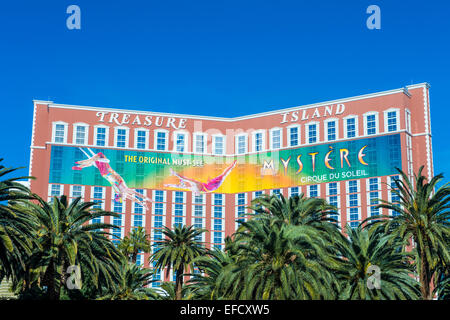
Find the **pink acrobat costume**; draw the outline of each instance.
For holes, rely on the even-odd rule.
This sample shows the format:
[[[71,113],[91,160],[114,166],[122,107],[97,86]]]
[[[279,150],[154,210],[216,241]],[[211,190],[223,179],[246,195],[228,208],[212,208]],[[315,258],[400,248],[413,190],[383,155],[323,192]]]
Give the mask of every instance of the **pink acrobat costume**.
[[[180,179],[180,184],[165,184],[166,187],[181,189],[187,189],[193,192],[194,195],[199,195],[202,193],[210,193],[218,189],[222,184],[231,171],[236,165],[237,161],[235,160],[230,166],[225,169],[223,173],[215,178],[209,179],[206,183],[198,181],[194,179],[188,178],[181,175],[176,172],[171,168],[171,174],[175,176]]]
[[[95,166],[100,172],[101,176],[107,180],[111,185],[115,193],[115,201],[119,201],[122,202],[122,199],[128,199],[136,201],[147,209],[146,201],[152,201],[151,199],[141,194],[130,188],[128,188],[123,178],[113,170],[109,164],[110,160],[101,152],[95,154],[92,150],[88,148],[88,150],[93,156],[89,156],[84,150],[80,148],[80,149],[88,158],[88,159],[76,162],[77,166],[72,167],[73,170],[81,170],[86,167]],[[142,200],[138,199],[141,198]]]

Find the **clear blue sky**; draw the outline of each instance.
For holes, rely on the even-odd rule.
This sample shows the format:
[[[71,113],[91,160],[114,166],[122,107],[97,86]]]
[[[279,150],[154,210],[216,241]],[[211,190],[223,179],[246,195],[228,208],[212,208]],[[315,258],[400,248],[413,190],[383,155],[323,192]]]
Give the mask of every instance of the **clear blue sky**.
[[[32,120],[32,99],[38,99],[70,104],[112,107],[231,117],[403,87],[412,83],[430,82],[431,86],[431,111],[435,172],[445,172],[447,180],[450,174],[449,121],[450,59],[450,4],[446,1],[236,1],[232,0],[156,1],[94,1],[90,0],[26,1],[2,1],[0,8],[0,100],[2,110],[0,147],[4,165],[28,167]],[[66,25],[66,7],[76,3],[81,9],[81,30],[67,30]],[[367,30],[366,25],[366,7],[376,3],[381,9],[381,30]]]

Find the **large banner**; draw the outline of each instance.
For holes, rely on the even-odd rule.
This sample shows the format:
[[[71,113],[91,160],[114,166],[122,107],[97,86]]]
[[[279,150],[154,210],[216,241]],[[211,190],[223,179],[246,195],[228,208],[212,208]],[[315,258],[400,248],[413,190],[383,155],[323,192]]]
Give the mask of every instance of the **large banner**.
[[[401,167],[401,157],[400,134],[390,135],[310,146],[238,156],[222,156],[183,154],[149,151],[135,151],[101,148],[82,148],[70,146],[52,146],[49,183],[55,183],[106,186],[112,186],[119,190],[120,186],[135,189],[145,188],[150,189],[189,190],[197,193],[202,192],[235,193],[295,186],[395,174],[395,167]]]

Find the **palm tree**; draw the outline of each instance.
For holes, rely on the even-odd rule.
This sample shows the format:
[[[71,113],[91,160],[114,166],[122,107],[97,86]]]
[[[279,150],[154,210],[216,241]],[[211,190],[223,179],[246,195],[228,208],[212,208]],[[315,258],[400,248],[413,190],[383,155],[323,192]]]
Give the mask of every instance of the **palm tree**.
[[[404,172],[397,168],[401,176],[401,180],[396,180],[392,186],[392,190],[400,199],[399,203],[391,203],[382,199],[378,207],[392,210],[398,214],[394,216],[388,216],[374,217],[382,221],[374,222],[384,225],[384,231],[393,235],[393,238],[399,237],[408,244],[412,238],[418,258],[416,264],[421,286],[422,299],[432,299],[432,291],[430,285],[439,267],[450,268],[450,251],[446,240],[450,235],[450,213],[448,209],[450,205],[450,188],[448,184],[443,185],[435,191],[436,186],[443,178],[442,174],[435,176],[427,183],[427,178],[422,175],[423,165],[415,176],[414,181],[410,181],[408,177]]]
[[[230,294],[227,289],[232,288],[238,279],[235,273],[232,272],[235,261],[227,248],[223,251],[219,249],[215,248],[208,251],[206,255],[199,256],[194,260],[195,266],[199,269],[200,273],[191,274],[192,278],[188,281],[188,286],[192,293],[195,299],[208,299],[213,300],[222,299],[226,299]]]
[[[124,237],[119,244],[118,248],[120,249],[125,256],[129,257],[129,259],[132,263],[136,263],[137,259],[137,256],[140,251],[146,253],[150,252],[151,246],[150,239],[150,235],[146,234],[144,227],[133,228],[129,235]]]
[[[177,300],[177,295],[176,286],[174,282],[163,282],[160,287],[163,291],[163,292],[159,294],[159,299],[162,300]],[[182,291],[182,300],[189,300],[191,299],[193,295],[189,286],[183,286]]]
[[[78,197],[69,205],[66,196],[55,197],[52,203],[48,203],[38,196],[34,195],[37,202],[23,202],[14,206],[35,219],[37,227],[35,231],[38,243],[32,254],[30,261],[33,270],[40,270],[40,285],[47,287],[47,299],[59,299],[61,287],[64,282],[68,266],[82,263],[82,267],[98,275],[97,279],[103,277],[111,277],[110,272],[119,270],[113,266],[123,257],[110,243],[109,239],[105,238],[110,234],[102,230],[116,227],[112,225],[101,223],[88,224],[91,219],[108,216],[116,216],[117,214],[92,208],[96,203],[88,202],[82,203]]]
[[[339,299],[354,299],[373,300],[386,299],[390,300],[397,299],[419,299],[420,295],[420,290],[418,282],[410,275],[413,271],[412,258],[412,253],[405,252],[402,246],[402,240],[385,234],[382,229],[378,227],[364,228],[364,230],[361,225],[354,229],[347,226],[346,231],[348,238],[342,237],[342,241],[338,245],[342,258],[342,271],[340,275],[343,286]],[[379,272],[379,274],[372,274],[372,268],[374,272]],[[372,287],[367,283],[371,281]]]
[[[159,298],[159,296],[155,290],[145,287],[155,281],[152,280],[153,272],[148,269],[143,268],[127,261],[122,261],[120,277],[116,287],[107,294],[99,298],[99,300],[155,300]]]
[[[20,273],[25,267],[25,261],[30,254],[33,246],[35,237],[33,233],[34,227],[34,221],[26,214],[21,211],[11,208],[10,204],[18,200],[31,199],[30,190],[17,180],[32,178],[30,177],[16,177],[6,178],[7,175],[17,170],[0,165],[0,260],[0,283],[4,277],[11,278],[16,281]]]
[[[204,254],[205,250],[203,246],[198,242],[196,241],[196,237],[202,234],[205,230],[201,229],[197,229],[192,226],[180,226],[176,225],[173,231],[165,226],[162,232],[165,236],[165,239],[160,243],[153,244],[157,247],[157,251],[151,256],[151,261],[155,263],[155,269],[160,270],[166,268],[166,274],[169,275],[171,268],[176,274],[176,299],[181,301],[182,295],[183,281],[184,273],[187,267],[193,268],[193,262],[196,257]]]
[[[316,226],[325,222],[334,222],[328,215],[335,213],[336,209],[334,206],[328,204],[325,199],[317,198],[308,198],[302,193],[297,196],[293,196],[287,199],[282,194],[269,196],[265,194],[252,201],[250,208],[254,211],[253,216],[269,218],[274,223],[281,223],[293,225],[314,225]]]
[[[332,299],[338,283],[332,271],[338,268],[337,260],[326,251],[328,242],[321,237],[321,232],[312,226],[306,225],[295,225],[271,223],[268,219],[254,218],[247,222],[243,222],[235,235],[234,244],[234,250],[238,255],[233,272],[238,273],[240,281],[236,281],[231,298],[240,299]]]

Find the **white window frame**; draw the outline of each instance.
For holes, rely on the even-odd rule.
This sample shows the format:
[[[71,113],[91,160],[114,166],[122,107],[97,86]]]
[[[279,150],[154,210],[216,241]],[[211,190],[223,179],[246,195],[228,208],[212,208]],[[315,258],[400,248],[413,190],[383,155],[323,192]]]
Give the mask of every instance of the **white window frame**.
[[[344,132],[344,137],[350,139],[358,138],[359,134],[358,115],[349,115],[343,118]],[[355,137],[348,137],[348,129],[347,120],[349,119],[355,119]]]
[[[140,150],[148,150],[149,148],[149,130],[144,128],[135,128],[134,131],[134,148]],[[138,132],[145,132],[145,145],[143,149],[142,148],[138,148]]]
[[[330,184],[332,183],[336,183],[337,185],[337,194],[335,195],[339,195],[341,194],[340,191],[340,181],[331,181],[326,183],[326,195],[329,196],[335,196],[330,194]]]
[[[291,197],[292,195],[292,190],[290,190],[294,187],[298,188],[298,195],[302,194],[301,193],[301,189],[302,190],[301,186],[291,186],[293,187],[289,187],[288,190],[288,196]]]
[[[89,129],[89,125],[85,123],[79,122],[73,124],[72,144],[81,145],[88,145]],[[82,144],[78,144],[76,141],[76,139],[77,131],[78,127],[84,127],[85,129],[85,133],[84,140]]]
[[[173,152],[180,153],[187,153],[188,151],[188,132],[184,130],[177,130],[172,133],[173,142]],[[177,148],[177,141],[178,135],[183,135],[184,137],[184,144],[183,146],[184,150],[182,151],[178,151]]]
[[[132,205],[132,213],[130,214],[134,215],[135,213],[135,209],[136,201],[134,200],[131,201]],[[143,190],[142,198],[143,196],[143,198],[147,196],[147,190],[143,188],[136,188],[142,190]],[[143,213],[141,214],[145,215],[146,214],[146,210],[145,206],[142,206]],[[137,192],[135,188],[134,191],[136,191]]]
[[[52,187],[54,185],[59,186],[59,193],[61,193],[57,196],[60,197],[62,195],[63,195],[64,190],[64,186],[63,184],[59,184],[53,183],[53,184],[49,184],[48,187],[48,198],[51,199],[55,196],[53,196],[51,195]]]
[[[105,125],[95,125],[94,128],[94,138],[93,145],[98,146],[99,146],[97,143],[97,134],[98,136],[97,129],[100,128],[104,128],[105,130],[105,145],[99,147],[108,147],[109,145],[109,127]]]
[[[292,125],[289,125],[287,128],[287,134],[288,146],[291,147],[299,147],[301,144],[301,126],[296,124]],[[297,128],[297,140],[298,142],[296,146],[292,145],[291,136],[291,129],[293,128]]]
[[[105,187],[97,186],[93,186],[91,187],[90,198],[91,200],[89,201],[97,200],[100,198],[94,198],[94,193],[95,187],[98,187],[102,189],[102,198],[99,199],[102,200],[100,204],[102,210],[105,210],[106,198],[106,191]],[[114,192],[111,193],[114,194]]]
[[[270,142],[269,140],[270,144],[269,149],[272,150],[279,150],[283,148],[283,132],[282,128],[278,127],[274,127],[276,128],[272,128],[269,130]],[[280,144],[279,148],[274,148],[273,143],[273,132],[275,131],[279,131],[280,135]]]
[[[318,186],[317,187],[317,193],[318,193],[316,197],[316,198],[320,198],[321,196],[321,186],[320,184],[312,184],[312,185],[308,185],[307,188],[307,197],[310,198],[311,196],[311,189],[310,191],[311,186],[314,185]]]
[[[129,146],[129,128],[124,126],[118,126],[114,127],[114,146],[120,148],[122,148],[117,146],[118,139],[117,141],[118,135],[118,130],[126,130],[126,136],[125,143],[125,147],[122,147],[124,148],[128,148]]]
[[[213,135],[212,136],[212,154],[217,155],[226,155],[226,136],[222,134],[215,134]],[[220,153],[216,153],[216,138],[217,138],[220,137],[223,139],[223,153],[219,154]]]
[[[153,131],[154,135],[153,144],[154,142],[153,149],[155,151],[159,151],[161,152],[168,151],[169,139],[169,131],[165,129],[157,129]],[[157,145],[158,133],[164,133],[165,135],[165,141],[164,150],[159,150]]]
[[[68,128],[68,123],[61,121],[55,121],[57,122],[52,122],[52,139],[51,141],[55,143],[62,143],[67,144]],[[56,135],[56,125],[63,125],[64,127],[64,131],[63,142],[57,142],[55,141]]]
[[[335,141],[339,140],[339,119],[337,118],[330,118],[324,121],[324,137],[326,142],[331,141]],[[334,122],[335,124],[335,139],[333,140],[329,140],[328,137],[328,126],[330,122]]]
[[[81,185],[70,185],[70,198],[75,199],[73,198],[77,198],[73,195],[73,188],[74,186],[81,187],[81,201],[85,202],[84,201],[85,195],[85,186]]]
[[[311,121],[313,122],[307,122],[309,123],[305,124],[305,144],[315,144],[320,142],[320,126],[319,122],[315,121]],[[311,143],[309,141],[309,127],[312,125],[316,125],[316,141]]]
[[[252,152],[261,152],[265,151],[266,140],[265,137],[265,130],[256,130],[252,132]],[[257,134],[261,134],[262,136],[261,150],[257,151],[256,148],[256,136]]]
[[[363,114],[364,124],[364,136],[371,136],[376,135],[380,133],[379,126],[379,113],[376,111],[370,111]],[[375,117],[375,133],[370,135],[368,133],[368,129],[369,129],[367,125],[368,121],[368,117],[372,115],[376,116]]]
[[[194,132],[193,135],[193,153],[196,154],[207,154],[207,133],[201,132]],[[198,152],[197,149],[197,141],[199,136],[202,136],[203,138],[203,150],[202,152]]]
[[[383,112],[384,116],[384,132],[386,133],[388,133],[393,132],[391,133],[398,132],[400,129],[400,109],[398,108],[391,108],[389,109],[388,109]],[[394,131],[388,131],[388,113],[391,112],[395,112],[396,114],[396,130]]]
[[[248,153],[248,134],[246,133],[243,133],[235,135],[235,154],[238,155],[244,155]],[[244,137],[245,138],[244,141],[245,145],[244,149],[245,149],[243,153],[240,153],[239,150],[239,139],[240,137]]]

